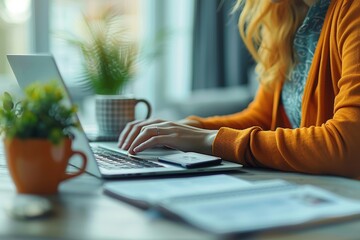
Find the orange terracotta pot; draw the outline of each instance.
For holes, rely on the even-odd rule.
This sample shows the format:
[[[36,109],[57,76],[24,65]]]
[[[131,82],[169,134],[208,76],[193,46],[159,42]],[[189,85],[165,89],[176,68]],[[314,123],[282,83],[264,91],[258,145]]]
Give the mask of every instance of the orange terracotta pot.
[[[85,170],[87,159],[84,153],[71,150],[71,139],[66,139],[57,145],[52,144],[50,141],[42,139],[29,139],[25,140],[19,139],[4,139],[4,145],[8,168],[15,185],[18,193],[31,194],[53,194],[57,193],[59,184],[63,181],[77,176],[83,173]],[[77,172],[71,173],[67,173],[66,170],[70,158],[75,154],[80,155],[83,161],[83,165]]]

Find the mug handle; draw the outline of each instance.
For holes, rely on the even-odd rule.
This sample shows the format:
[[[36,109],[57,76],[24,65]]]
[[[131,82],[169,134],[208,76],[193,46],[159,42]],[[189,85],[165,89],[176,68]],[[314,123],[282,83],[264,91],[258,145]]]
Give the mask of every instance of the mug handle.
[[[146,100],[144,99],[136,99],[136,104],[138,104],[140,102],[144,103],[147,107],[147,115],[145,119],[147,119],[151,116],[152,110],[150,103]]]
[[[64,176],[62,177],[61,181],[67,180],[75,177],[78,176],[84,172],[87,164],[87,158],[85,154],[81,152],[77,151],[72,151],[72,154],[69,159],[74,155],[76,155],[77,154],[81,156],[83,163],[81,167],[77,172],[73,172],[71,173],[65,172]]]

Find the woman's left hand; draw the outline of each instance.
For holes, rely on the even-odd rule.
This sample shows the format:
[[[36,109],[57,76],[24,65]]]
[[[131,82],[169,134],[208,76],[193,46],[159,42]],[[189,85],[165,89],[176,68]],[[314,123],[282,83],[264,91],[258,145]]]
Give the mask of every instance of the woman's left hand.
[[[143,127],[130,146],[128,150],[129,154],[135,154],[140,152],[146,149],[158,146],[164,146],[184,151],[190,151],[202,153],[207,154],[212,154],[212,144],[215,138],[218,131],[216,130],[207,130],[173,122],[160,122],[162,123],[151,124]]]

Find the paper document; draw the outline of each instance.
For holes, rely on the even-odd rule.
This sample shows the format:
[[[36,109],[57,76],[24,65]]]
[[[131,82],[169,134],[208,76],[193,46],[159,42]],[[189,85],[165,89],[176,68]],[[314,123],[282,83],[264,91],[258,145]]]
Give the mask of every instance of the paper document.
[[[273,188],[269,186],[258,191],[251,189],[235,191],[221,194],[204,195],[186,198],[168,199],[158,204],[161,210],[172,214],[201,229],[218,234],[224,234],[241,233],[268,229],[272,228],[308,224],[317,222],[334,220],[342,217],[356,215],[360,215],[360,202],[349,200],[312,186],[289,186],[283,187]]]
[[[178,178],[171,178],[152,180],[119,181],[106,183],[104,186],[105,193],[115,196],[141,207],[148,207],[162,200],[175,197],[186,196],[202,193],[202,194],[237,189],[252,185],[248,182],[228,175],[221,174],[216,175]]]
[[[299,227],[331,221],[337,221],[354,216],[360,216],[360,201],[351,200],[314,186],[304,185],[298,185],[281,180],[269,180],[252,183],[227,175],[214,175],[208,176],[153,180],[124,181],[105,183],[104,188],[105,193],[138,206],[146,208],[152,208],[165,216],[176,220],[180,219],[189,224],[205,231],[221,235],[244,233],[255,231],[260,231],[277,228],[292,227]]]

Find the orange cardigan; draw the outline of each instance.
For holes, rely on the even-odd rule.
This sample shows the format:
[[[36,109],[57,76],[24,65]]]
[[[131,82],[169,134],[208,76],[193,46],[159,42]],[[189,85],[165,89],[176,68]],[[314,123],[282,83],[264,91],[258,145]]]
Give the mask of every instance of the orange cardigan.
[[[227,160],[236,161],[246,166],[273,168],[274,169],[315,174],[327,174],[344,176],[354,178],[360,178],[360,0],[332,0],[327,13],[304,90],[301,123],[299,128],[291,129],[280,100],[282,84],[277,83],[271,91],[260,87],[254,100],[243,112],[225,116],[216,116],[208,118],[202,118],[194,116],[189,118],[199,121],[204,129],[220,129],[212,145],[213,154]]]

